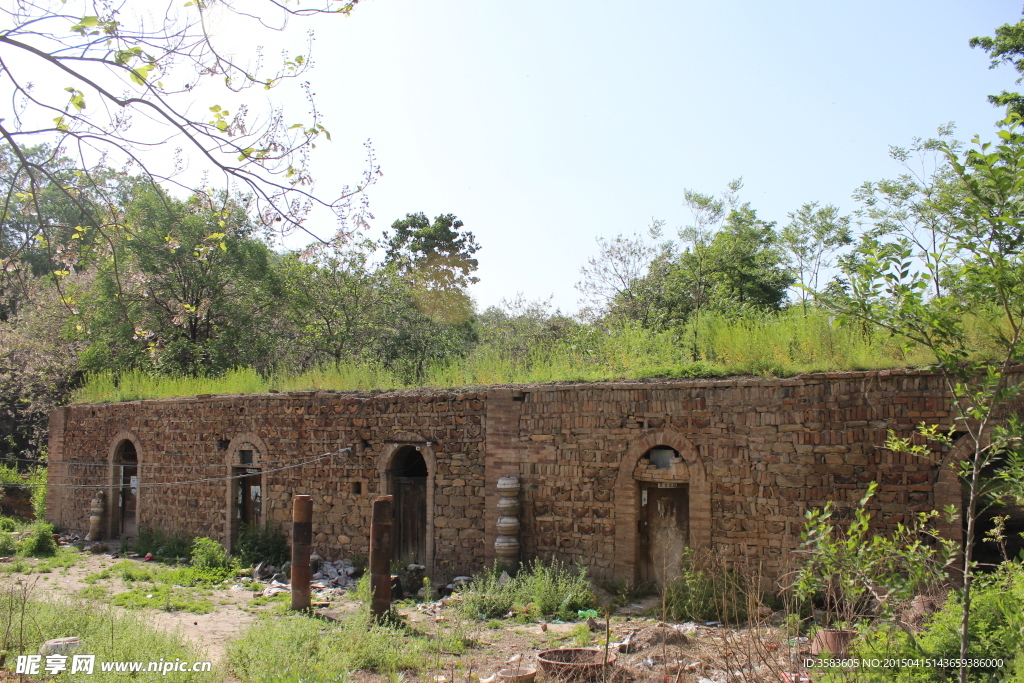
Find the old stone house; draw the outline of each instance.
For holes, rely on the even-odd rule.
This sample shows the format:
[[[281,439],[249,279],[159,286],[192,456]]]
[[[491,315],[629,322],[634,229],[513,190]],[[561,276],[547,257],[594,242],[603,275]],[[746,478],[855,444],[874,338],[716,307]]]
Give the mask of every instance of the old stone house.
[[[874,522],[879,530],[890,529],[916,511],[960,504],[959,487],[941,451],[928,460],[885,450],[887,429],[907,436],[920,421],[950,424],[951,417],[940,379],[920,370],[809,374],[789,379],[738,379],[542,385],[366,394],[302,391],[253,395],[215,395],[62,407],[51,413],[49,518],[56,526],[84,534],[88,530],[91,500],[102,494],[104,534],[115,539],[148,527],[176,536],[212,536],[231,548],[242,522],[277,525],[287,533],[292,494],[310,494],[314,501],[314,547],[325,558],[367,553],[370,504],[382,492],[396,495],[395,551],[402,560],[420,562],[437,578],[478,570],[494,561],[500,477],[518,477],[521,558],[556,558],[588,566],[594,574],[625,579],[659,578],[672,570],[685,546],[732,563],[755,563],[768,578],[783,575],[799,542],[805,512],[833,500],[840,517],[861,498],[869,482],[878,482]],[[948,527],[942,533],[959,538],[959,528]]]

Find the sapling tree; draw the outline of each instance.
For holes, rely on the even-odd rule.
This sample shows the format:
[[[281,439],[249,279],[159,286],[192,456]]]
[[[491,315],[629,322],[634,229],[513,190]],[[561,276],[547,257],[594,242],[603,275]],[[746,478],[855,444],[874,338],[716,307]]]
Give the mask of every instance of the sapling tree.
[[[857,258],[848,260],[849,289],[824,300],[839,315],[876,325],[934,354],[934,371],[944,380],[954,418],[951,425],[922,424],[918,438],[890,436],[887,448],[931,457],[934,448],[925,441],[952,447],[954,434],[962,434],[955,447],[959,456],[953,464],[964,487],[965,532],[960,560],[962,617],[960,627],[960,658],[968,658],[968,631],[975,566],[973,551],[978,534],[978,520],[986,501],[1021,483],[1024,460],[1018,454],[1022,433],[1021,423],[1006,411],[1007,404],[1021,394],[1020,377],[1010,371],[1020,359],[1024,321],[1024,140],[1020,117],[1012,116],[1000,126],[998,143],[983,143],[975,137],[973,148],[963,152],[944,140],[934,144],[948,164],[943,183],[928,196],[927,207],[938,214],[928,227],[935,232],[935,250],[922,253],[923,244],[898,233],[867,234],[858,249]],[[980,352],[971,352],[968,324],[984,336]],[[959,670],[960,683],[967,682],[968,666]]]
[[[807,511],[801,549],[797,552],[802,556],[801,568],[796,574],[792,587],[799,600],[823,599],[829,624],[851,626],[860,617],[890,614],[899,603],[910,598],[921,588],[935,583],[943,574],[955,546],[951,540],[941,538],[933,523],[939,512],[919,512],[908,525],[899,522],[891,534],[876,534],[870,529],[871,514],[867,506],[877,490],[877,483],[872,481],[847,525],[837,524],[833,518],[835,511],[830,500],[823,509]]]

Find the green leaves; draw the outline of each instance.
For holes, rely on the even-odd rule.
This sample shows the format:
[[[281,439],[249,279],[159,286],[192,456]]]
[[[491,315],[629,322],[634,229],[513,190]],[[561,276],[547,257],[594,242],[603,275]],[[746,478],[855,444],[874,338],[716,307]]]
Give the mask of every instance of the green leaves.
[[[72,95],[69,100],[69,104],[75,108],[79,112],[85,109],[86,103],[85,104],[84,94],[79,90],[73,87],[66,87],[64,90]]]

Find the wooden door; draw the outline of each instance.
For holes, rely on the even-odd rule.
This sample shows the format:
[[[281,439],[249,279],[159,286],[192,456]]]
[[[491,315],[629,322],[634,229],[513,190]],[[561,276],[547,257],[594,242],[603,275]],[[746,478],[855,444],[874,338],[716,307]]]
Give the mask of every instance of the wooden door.
[[[426,564],[426,477],[397,477],[393,478],[394,503],[393,538],[393,558],[405,564],[409,563]]]
[[[655,581],[661,586],[679,576],[679,565],[683,550],[689,546],[689,511],[688,486],[682,485],[672,488],[658,488],[657,484],[640,482],[640,510],[638,516],[638,553],[639,581]]]
[[[238,472],[250,475],[238,480],[238,487],[236,501],[236,517],[239,522],[249,525],[258,525],[260,520],[262,503],[261,476],[258,469],[252,468],[240,468]]]
[[[136,537],[136,519],[138,490],[137,471],[137,466],[133,463],[122,465],[121,470],[121,491],[120,495],[121,505],[120,536],[125,537]]]

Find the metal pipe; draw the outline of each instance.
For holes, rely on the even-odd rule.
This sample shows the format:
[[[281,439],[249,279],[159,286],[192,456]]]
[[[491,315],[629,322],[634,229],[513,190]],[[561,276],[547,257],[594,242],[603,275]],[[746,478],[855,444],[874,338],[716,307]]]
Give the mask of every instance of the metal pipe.
[[[392,535],[393,495],[379,496],[373,503],[370,530],[370,545],[369,564],[371,588],[371,613],[375,621],[381,621],[391,610],[391,571],[390,567]]]
[[[291,610],[309,610],[311,602],[310,575],[310,560],[312,537],[312,498],[308,495],[294,495],[293,500],[293,518],[291,560]]]

